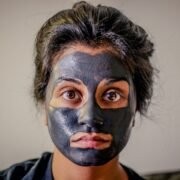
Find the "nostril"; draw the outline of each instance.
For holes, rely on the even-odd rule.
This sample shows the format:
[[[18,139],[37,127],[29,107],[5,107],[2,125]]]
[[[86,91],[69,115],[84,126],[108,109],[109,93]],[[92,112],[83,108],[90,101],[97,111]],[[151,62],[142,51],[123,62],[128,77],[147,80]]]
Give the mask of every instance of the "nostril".
[[[83,121],[79,121],[79,123],[78,121],[79,125],[83,125],[87,124]]]
[[[104,123],[102,119],[96,119],[98,118],[94,119],[81,119],[77,122],[81,125],[86,125],[90,127],[102,126]]]
[[[99,108],[92,103],[92,101],[89,101],[89,103],[86,103],[84,107],[79,111],[79,116],[78,123],[81,125],[85,125],[85,124],[90,127],[93,127],[102,126],[104,122],[103,116],[102,115],[100,110],[99,112]]]

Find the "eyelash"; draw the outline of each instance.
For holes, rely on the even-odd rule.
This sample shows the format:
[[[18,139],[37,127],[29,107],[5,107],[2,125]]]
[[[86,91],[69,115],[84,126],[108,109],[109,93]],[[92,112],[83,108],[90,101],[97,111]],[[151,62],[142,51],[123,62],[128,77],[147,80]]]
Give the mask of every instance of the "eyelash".
[[[121,99],[125,97],[123,95],[120,91],[119,93],[120,90],[117,88],[111,88],[107,90],[102,94],[102,97],[101,97],[103,101],[109,102],[112,103],[110,102],[114,103],[121,100]],[[107,93],[111,93],[112,91],[116,97],[115,96],[115,100],[112,100],[108,99],[108,96],[107,98],[104,96],[109,95],[111,95]]]
[[[77,99],[77,101],[82,99],[82,94],[76,89],[66,89],[68,90],[64,90],[62,93],[61,92],[59,96],[62,96],[65,100],[70,101],[76,101]],[[67,94],[67,97],[70,93],[74,93],[74,97],[72,98],[66,97]]]
[[[68,90],[64,92],[63,91],[62,96],[63,96],[67,94],[68,93],[74,93],[74,96],[76,97],[77,94],[79,96],[77,97],[82,97],[82,96],[79,91],[75,90]],[[70,97],[69,100],[71,99]],[[71,98],[74,99],[75,99],[75,98]],[[64,99],[66,99],[65,97]],[[68,99],[68,98],[67,97],[67,99]]]
[[[84,94],[76,88],[72,87],[66,87],[64,88],[63,88],[59,91],[56,92],[56,97],[61,99],[61,102],[65,101],[63,102],[74,104],[78,104],[82,102],[84,98]],[[99,97],[103,103],[108,104],[110,104],[109,105],[113,103],[116,104],[122,102],[126,99],[128,98],[124,92],[120,89],[115,87],[110,87],[112,88],[109,88],[104,91],[103,92],[101,96]]]

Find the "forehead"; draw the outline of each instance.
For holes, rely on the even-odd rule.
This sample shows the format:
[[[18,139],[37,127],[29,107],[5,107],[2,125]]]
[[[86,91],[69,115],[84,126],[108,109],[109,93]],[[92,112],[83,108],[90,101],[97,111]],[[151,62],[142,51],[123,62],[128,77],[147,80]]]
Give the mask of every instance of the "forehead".
[[[130,76],[129,72],[124,68],[120,61],[120,59],[106,52],[102,52],[98,54],[94,55],[89,54],[84,52],[74,52],[70,54],[59,59],[54,66],[52,74],[53,78],[57,79],[63,77],[68,77],[72,78],[81,79],[85,84],[87,83],[89,79],[93,79],[95,81],[99,81],[103,79],[113,78],[124,79],[128,80]]]

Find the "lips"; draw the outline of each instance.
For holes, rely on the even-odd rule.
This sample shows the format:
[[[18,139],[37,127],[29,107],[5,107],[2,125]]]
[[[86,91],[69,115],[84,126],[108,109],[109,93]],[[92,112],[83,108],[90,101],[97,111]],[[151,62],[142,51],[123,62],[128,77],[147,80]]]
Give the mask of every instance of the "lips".
[[[88,148],[93,149],[102,150],[107,148],[110,147],[112,139],[112,135],[108,134],[100,133],[89,133],[79,132],[71,136],[70,141],[70,146],[74,148],[80,148],[84,149]]]

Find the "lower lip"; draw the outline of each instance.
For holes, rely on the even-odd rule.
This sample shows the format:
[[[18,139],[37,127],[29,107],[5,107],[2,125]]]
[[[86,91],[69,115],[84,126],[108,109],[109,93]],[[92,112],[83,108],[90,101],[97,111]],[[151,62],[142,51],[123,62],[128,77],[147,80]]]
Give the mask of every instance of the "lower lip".
[[[110,147],[110,143],[108,140],[108,142],[93,140],[80,140],[76,142],[71,142],[70,146],[72,147],[85,149],[87,148],[101,150],[105,149],[109,147]]]

